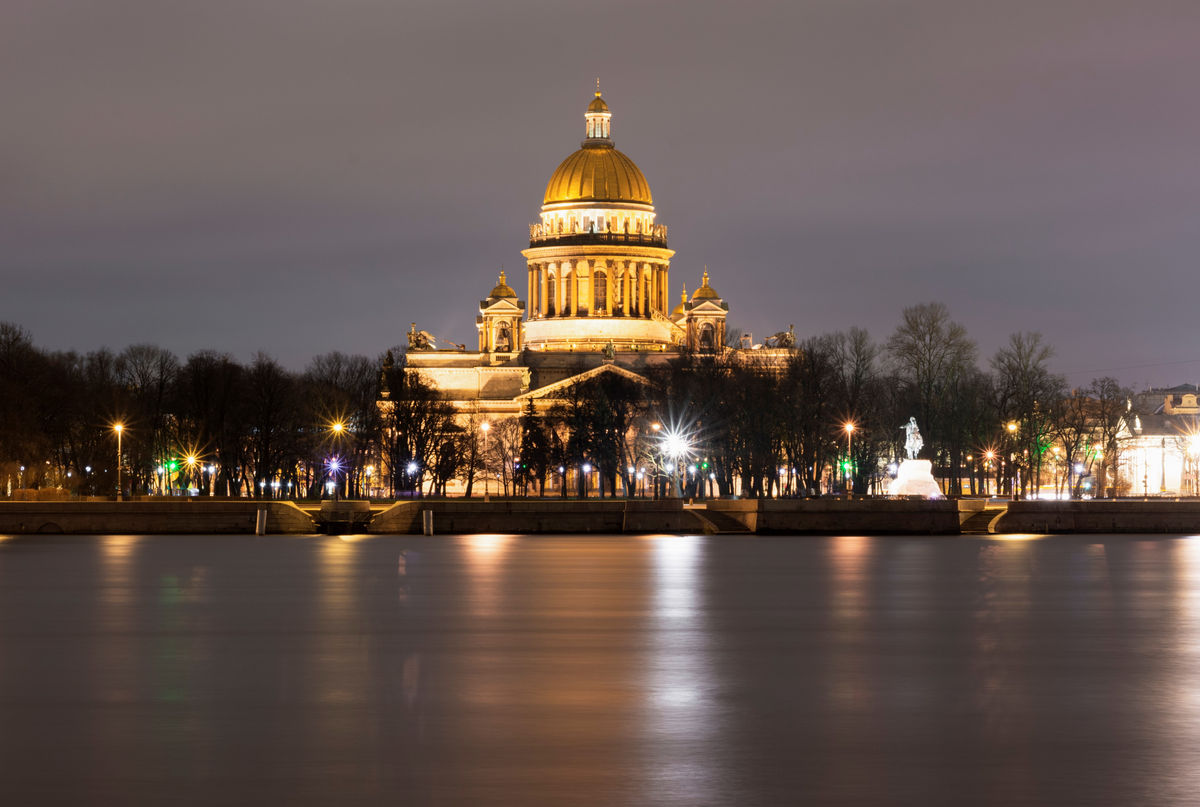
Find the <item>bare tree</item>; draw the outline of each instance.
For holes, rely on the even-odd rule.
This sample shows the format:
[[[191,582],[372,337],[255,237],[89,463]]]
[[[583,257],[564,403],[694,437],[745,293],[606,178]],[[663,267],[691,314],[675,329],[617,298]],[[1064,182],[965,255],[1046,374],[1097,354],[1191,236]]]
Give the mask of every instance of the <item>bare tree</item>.
[[[963,325],[952,320],[948,309],[943,303],[935,302],[904,308],[901,322],[887,343],[887,351],[896,377],[909,393],[915,413],[934,459],[945,462],[949,486],[953,491],[961,475],[962,446],[955,423],[962,420],[957,409],[962,400],[961,390],[975,368],[977,349]]]
[[[1121,444],[1117,437],[1132,397],[1132,391],[1121,385],[1115,378],[1104,377],[1093,380],[1087,391],[1095,402],[1094,418],[1095,440],[1099,454],[1096,495],[1107,497],[1110,489],[1115,496],[1120,486],[1118,475]],[[1109,469],[1112,477],[1110,482]]]
[[[1040,332],[1012,333],[1007,345],[1000,348],[991,361],[996,377],[997,408],[1002,417],[1014,425],[1012,450],[1008,454],[1017,469],[1023,469],[1021,487],[1023,495],[1032,487],[1039,488],[1043,452],[1048,446],[1056,418],[1056,408],[1064,397],[1065,380],[1048,369],[1048,362],[1054,350],[1044,342]]]

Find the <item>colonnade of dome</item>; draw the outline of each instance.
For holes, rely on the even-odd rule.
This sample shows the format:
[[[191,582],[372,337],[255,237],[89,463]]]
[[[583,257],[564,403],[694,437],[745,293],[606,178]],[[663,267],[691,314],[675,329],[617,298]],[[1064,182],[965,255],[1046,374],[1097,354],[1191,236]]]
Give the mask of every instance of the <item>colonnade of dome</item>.
[[[530,247],[523,251],[528,267],[528,318],[526,322],[526,344],[533,350],[573,349],[579,343],[610,343],[619,349],[661,349],[681,342],[683,332],[669,320],[669,264],[674,252],[667,248],[667,227],[655,223],[655,211],[649,184],[634,162],[616,149],[611,138],[611,112],[598,91],[585,113],[586,136],[579,149],[561,162],[548,183],[538,223],[530,226]]]

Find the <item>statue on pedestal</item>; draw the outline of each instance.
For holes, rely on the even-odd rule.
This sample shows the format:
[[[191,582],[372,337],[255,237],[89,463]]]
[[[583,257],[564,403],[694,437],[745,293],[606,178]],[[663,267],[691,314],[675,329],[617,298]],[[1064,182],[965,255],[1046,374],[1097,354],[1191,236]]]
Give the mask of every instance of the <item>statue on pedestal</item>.
[[[905,446],[906,455],[908,459],[916,459],[923,445],[923,439],[914,417],[910,417],[909,422],[901,427],[906,433]]]
[[[899,463],[896,476],[888,488],[888,494],[894,496],[918,496],[931,499],[941,498],[943,494],[937,482],[932,475],[932,461],[916,459],[923,446],[923,439],[914,417],[910,417],[909,422],[900,428],[905,431],[905,450],[907,458]]]

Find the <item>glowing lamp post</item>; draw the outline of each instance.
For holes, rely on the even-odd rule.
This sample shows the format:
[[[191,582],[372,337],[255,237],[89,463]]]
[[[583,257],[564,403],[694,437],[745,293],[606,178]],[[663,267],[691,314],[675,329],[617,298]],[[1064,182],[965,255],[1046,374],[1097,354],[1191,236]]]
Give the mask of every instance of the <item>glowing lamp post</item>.
[[[420,467],[418,463],[414,460],[408,463],[406,467],[406,472],[411,486],[419,495],[420,491],[418,481],[418,474]]]
[[[1200,458],[1200,433],[1194,433],[1190,435],[1188,443],[1188,452],[1191,459],[1192,467],[1192,494],[1195,495],[1200,491],[1200,467],[1198,467],[1198,458]],[[1099,452],[1097,452],[1097,457],[1099,460]]]
[[[1016,464],[1016,457],[1015,452],[1010,451],[1010,460],[1013,464],[1012,473],[1010,473],[1011,499],[1015,502],[1018,498],[1018,480],[1015,466]],[[1015,448],[1016,431],[1017,432],[1017,422],[1009,422],[1007,425],[1007,430]]]
[[[984,493],[985,497],[989,495],[989,479],[992,468],[992,464],[995,457],[995,452],[989,449],[985,454],[986,463],[985,467],[987,472],[984,481]]]
[[[112,427],[117,437],[117,502],[123,501],[122,494],[122,439],[124,428],[123,423],[116,423]]]
[[[190,494],[190,490],[198,460],[194,454],[190,454],[185,457],[185,463],[188,467],[189,470],[188,475],[188,480],[189,496]]]
[[[487,473],[487,464],[488,436],[491,427],[490,422],[484,421],[480,427],[483,434],[483,447],[482,451],[484,460],[483,466],[485,487],[485,501],[488,501],[490,497],[489,493],[490,491]]]
[[[339,487],[337,477],[337,473],[341,466],[340,458],[336,457],[332,457],[328,462],[328,466],[331,476],[331,480],[329,484],[329,488],[335,502],[339,502]]]
[[[846,487],[847,495],[852,496],[853,483],[852,470],[853,465],[851,457],[852,457],[851,447],[852,443],[852,436],[856,425],[852,422],[846,422],[844,428],[847,439]]]
[[[346,436],[348,432],[348,428],[345,422],[339,419],[330,423],[328,427],[333,439],[334,450],[340,451],[344,448],[341,442],[342,438]],[[340,486],[337,479],[337,471],[341,466],[341,462],[340,457],[334,457],[331,463],[331,469],[333,472],[333,480],[335,484],[334,497],[334,501],[338,501],[340,494]]]
[[[676,496],[682,498],[682,490],[679,477],[676,471],[682,468],[682,463],[692,452],[693,446],[687,435],[680,431],[669,429],[663,431],[661,439],[662,452],[672,460],[668,467],[671,472],[671,478]]]

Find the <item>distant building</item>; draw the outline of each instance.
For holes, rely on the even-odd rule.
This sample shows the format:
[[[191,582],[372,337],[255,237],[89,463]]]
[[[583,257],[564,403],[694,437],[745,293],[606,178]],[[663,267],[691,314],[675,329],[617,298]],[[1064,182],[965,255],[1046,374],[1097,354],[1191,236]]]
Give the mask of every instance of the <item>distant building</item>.
[[[412,324],[405,372],[420,374],[461,411],[492,419],[519,415],[529,399],[543,412],[565,388],[601,373],[616,373],[645,381],[643,373],[687,351],[726,355],[726,322],[729,306],[711,284],[707,268],[690,299],[685,291],[672,310],[669,271],[674,251],[668,248],[666,226],[659,223],[649,184],[637,165],[615,147],[611,134],[611,111],[598,91],[585,111],[585,138],[578,149],[561,162],[548,181],[537,223],[530,225],[528,248],[522,251],[527,267],[527,297],[521,300],[503,271],[491,292],[478,303],[476,350],[442,344]],[[779,360],[790,354],[791,332],[776,335],[770,347],[756,351],[754,355]]]
[[[1120,447],[1120,478],[1125,484],[1119,494],[1135,496],[1175,496],[1200,494],[1197,470],[1200,459],[1200,392],[1195,385],[1182,385],[1174,388],[1150,390],[1138,396],[1138,406],[1133,407],[1122,423],[1118,436]]]

